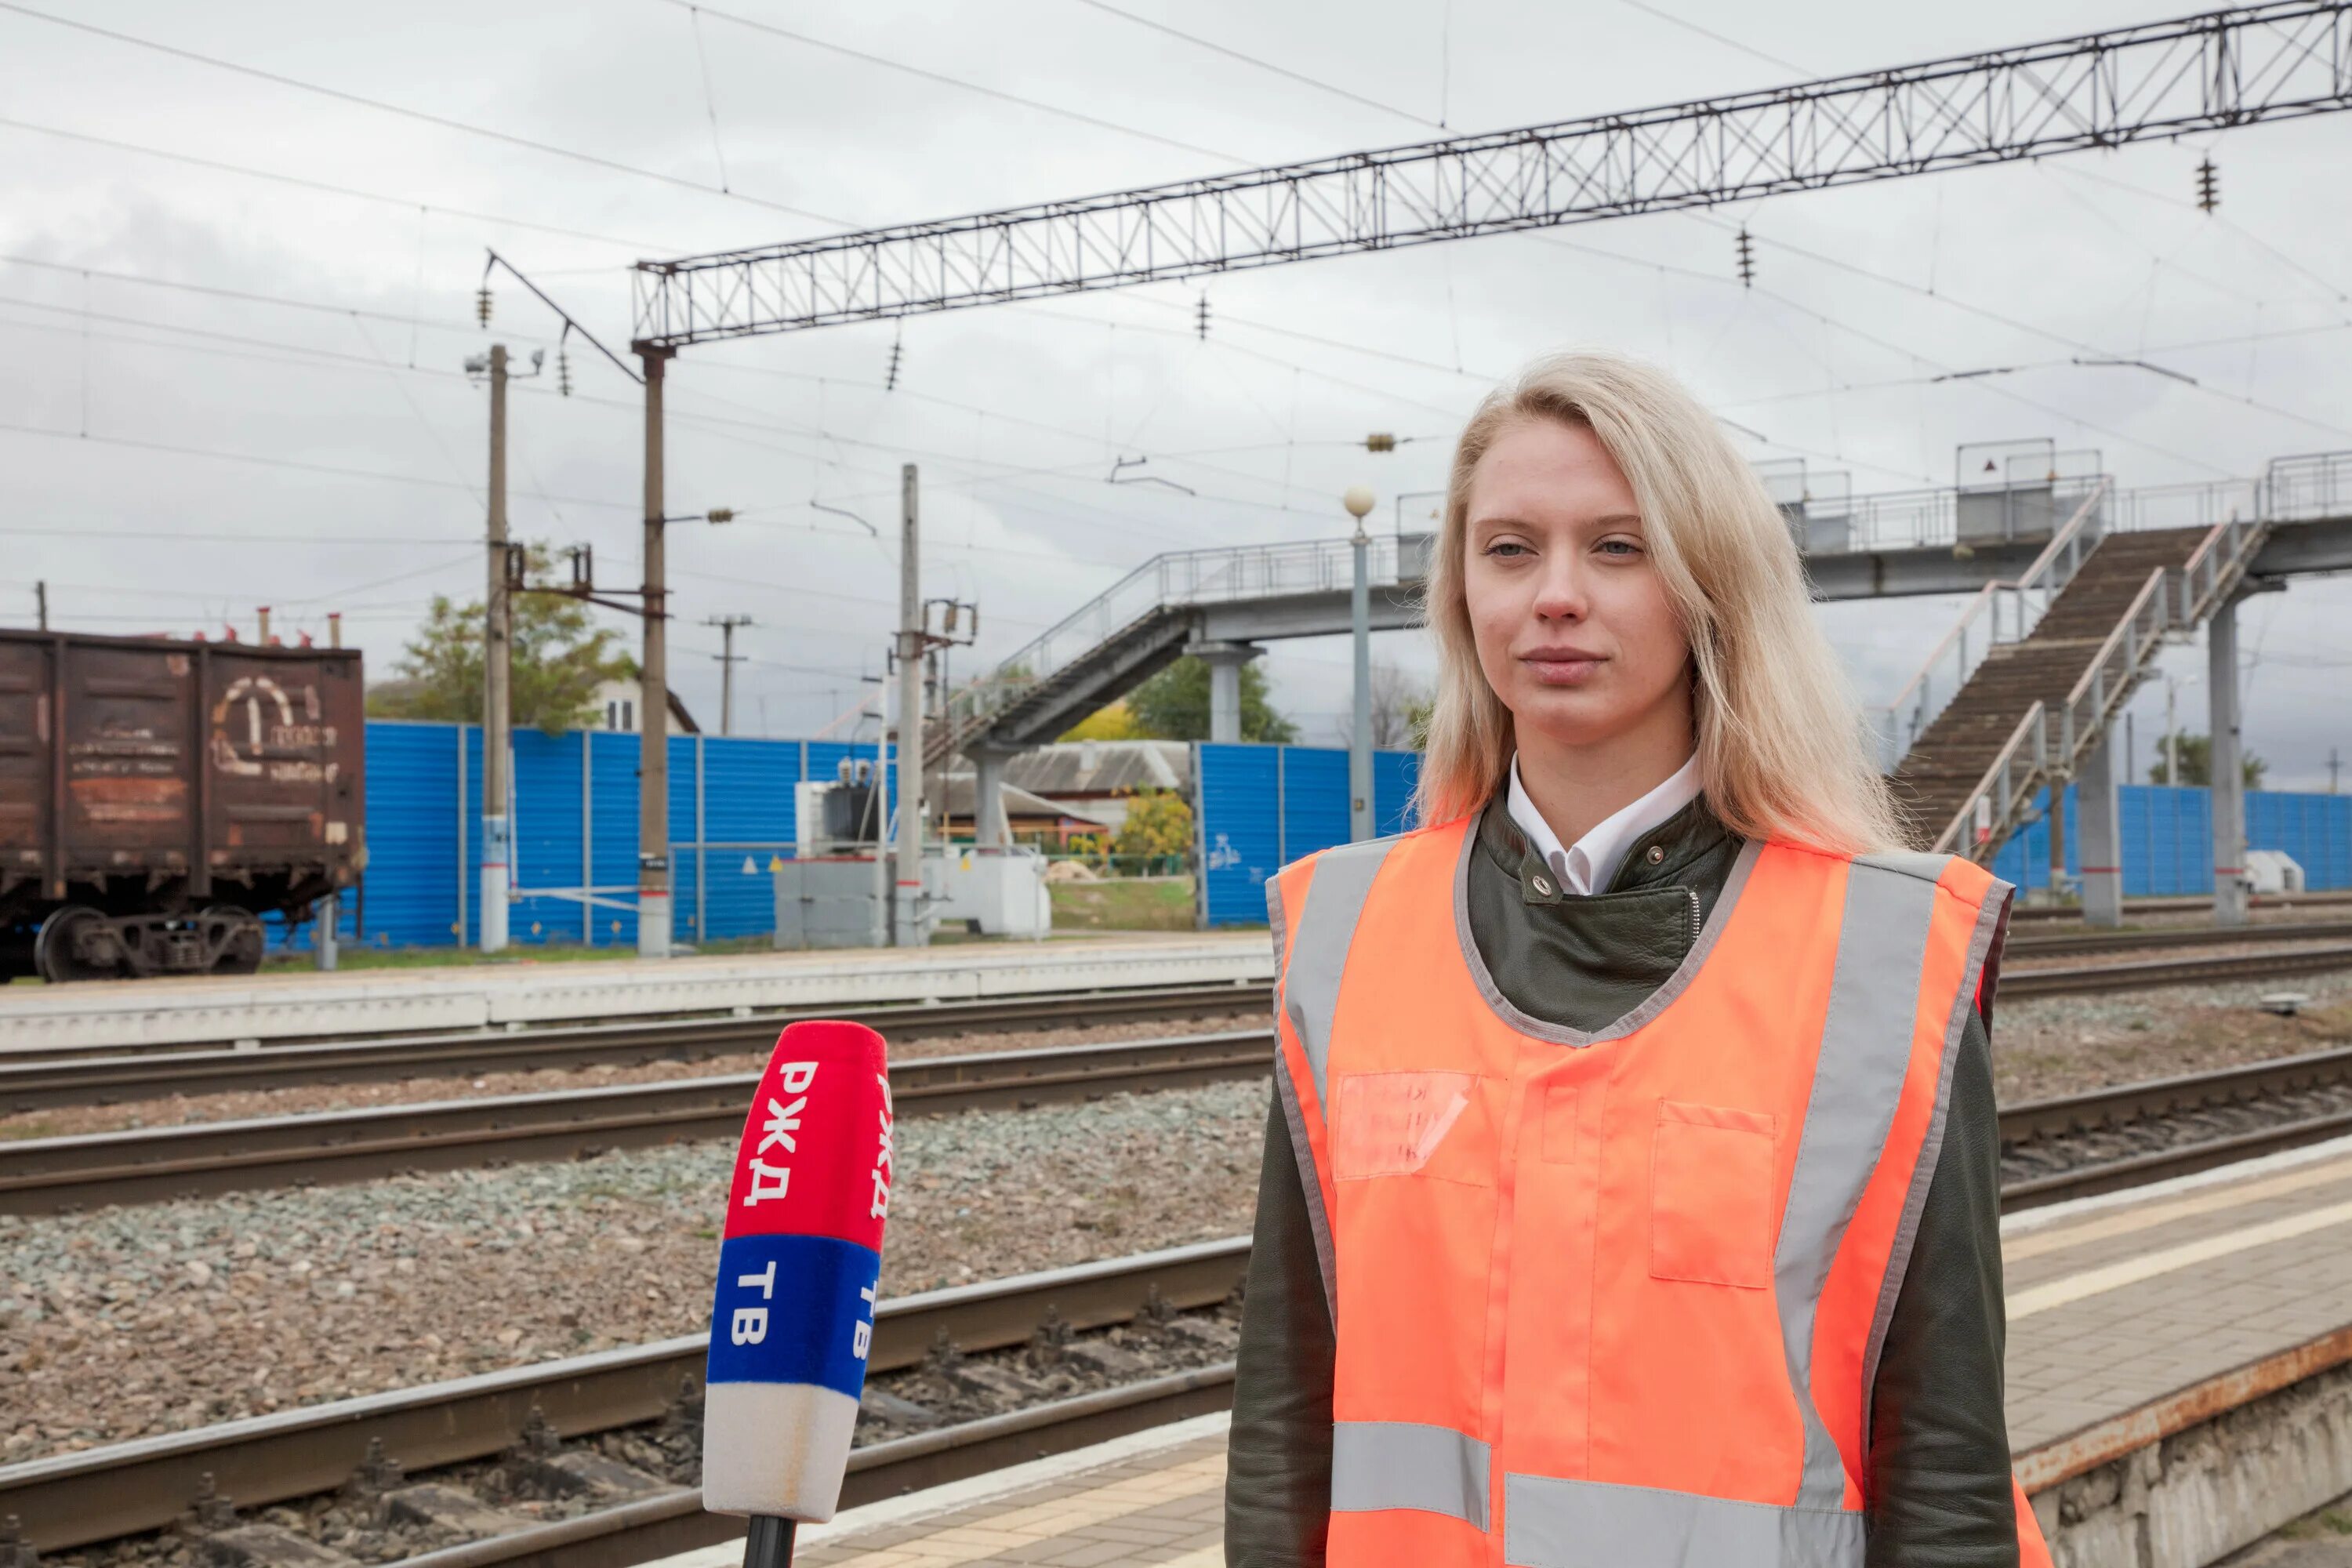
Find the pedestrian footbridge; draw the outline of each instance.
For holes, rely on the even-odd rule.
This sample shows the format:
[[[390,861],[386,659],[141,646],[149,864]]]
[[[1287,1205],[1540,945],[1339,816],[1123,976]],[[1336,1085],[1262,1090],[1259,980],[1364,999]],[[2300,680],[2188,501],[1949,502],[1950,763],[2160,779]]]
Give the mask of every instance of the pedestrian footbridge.
[[[1794,464],[1763,474],[1799,542],[1816,597],[1824,601],[1954,594],[1976,595],[1923,668],[1875,718],[1887,768],[1921,840],[1989,858],[2051,781],[2093,776],[2105,759],[2104,733],[2161,646],[2210,622],[2233,650],[2235,603],[2297,574],[2352,570],[2352,451],[2275,458],[2254,479],[2119,490],[2093,453],[2065,453],[2035,442],[1962,448],[1963,481],[1952,487],[1851,496],[1837,475],[1810,479]],[[952,698],[949,722],[930,730],[926,751],[934,763],[961,750],[980,773],[982,833],[997,819],[986,802],[1005,757],[1054,738],[1189,651],[1212,665],[1212,740],[1239,740],[1239,669],[1269,641],[1349,631],[1353,545],[1346,538],[1171,552],[1149,561]],[[1379,631],[1415,625],[1434,535],[1400,532],[1370,541],[1370,626]],[[2234,712],[2234,675],[2214,697]]]

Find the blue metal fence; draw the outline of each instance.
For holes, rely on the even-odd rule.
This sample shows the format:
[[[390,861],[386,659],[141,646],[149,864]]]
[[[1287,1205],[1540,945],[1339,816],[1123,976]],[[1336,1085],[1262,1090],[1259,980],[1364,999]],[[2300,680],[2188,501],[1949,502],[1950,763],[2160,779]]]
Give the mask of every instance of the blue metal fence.
[[[2125,897],[2210,895],[2213,887],[2210,789],[2200,786],[2121,785],[2118,789]],[[2248,847],[2285,852],[2303,868],[2309,890],[2352,888],[2352,796],[2250,790],[2245,796]],[[2039,815],[2026,830],[2006,843],[1992,863],[1994,874],[2024,889],[2046,889],[2049,883],[2049,837],[2046,820]],[[2067,822],[2066,865],[2070,877],[2080,878],[2075,789],[2069,785],[2063,801]],[[2037,814],[2047,809],[2047,791],[2035,802]]]
[[[518,946],[571,943],[635,945],[640,737],[626,732],[577,731],[551,737],[530,729],[513,735],[514,902],[509,914],[510,941]],[[368,724],[367,832],[369,857],[362,894],[344,900],[340,932],[344,942],[383,947],[470,944],[478,939],[481,736],[479,726],[376,721]],[[673,735],[668,742],[674,931],[685,942],[755,934],[772,929],[772,898],[767,863],[795,841],[793,784],[835,777],[844,759],[871,760],[874,747],[835,742]],[[307,947],[308,928],[273,931],[278,946]],[[608,904],[583,903],[583,888]]]
[[[1349,827],[1348,754],[1344,749],[1239,743],[1197,743],[1194,759],[1202,920],[1207,925],[1263,923],[1266,918],[1263,882],[1286,863],[1348,839]],[[1418,752],[1384,751],[1374,752],[1374,817],[1379,833],[1394,833],[1404,829],[1420,761]]]

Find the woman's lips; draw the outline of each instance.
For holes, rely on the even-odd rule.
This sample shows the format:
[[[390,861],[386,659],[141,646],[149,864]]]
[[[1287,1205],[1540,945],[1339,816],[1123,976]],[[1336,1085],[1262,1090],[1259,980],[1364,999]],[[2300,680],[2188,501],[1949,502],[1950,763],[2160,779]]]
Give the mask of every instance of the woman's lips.
[[[1586,683],[1595,675],[1604,661],[1600,657],[1571,650],[1542,650],[1520,656],[1520,661],[1539,683],[1549,686],[1572,687]]]

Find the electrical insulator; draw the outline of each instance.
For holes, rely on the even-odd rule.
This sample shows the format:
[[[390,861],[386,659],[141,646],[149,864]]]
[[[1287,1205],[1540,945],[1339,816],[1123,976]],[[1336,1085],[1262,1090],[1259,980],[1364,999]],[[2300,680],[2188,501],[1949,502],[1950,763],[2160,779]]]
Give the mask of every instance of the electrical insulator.
[[[492,317],[492,291],[485,285],[478,289],[476,306],[478,323],[485,328],[488,325]]]
[[[1377,453],[1390,452],[1395,449],[1397,439],[1392,433],[1381,432],[1369,435],[1365,443],[1367,451]]]
[[[1737,239],[1737,270],[1743,287],[1751,287],[1755,272],[1751,237],[1744,226],[1739,230]]]
[[[894,390],[898,376],[902,354],[902,343],[898,339],[894,339],[887,365],[886,379],[886,392]]]
[[[557,361],[559,390],[561,395],[567,397],[572,394],[571,368],[567,351],[560,347]]]
[[[1204,341],[1209,331],[1211,310],[1208,296],[1203,292],[1197,300],[1196,318],[1197,335]]]
[[[2218,183],[2218,170],[2209,158],[2200,163],[2198,169],[2198,205],[2201,210],[2209,213],[2217,209],[2219,204]]]

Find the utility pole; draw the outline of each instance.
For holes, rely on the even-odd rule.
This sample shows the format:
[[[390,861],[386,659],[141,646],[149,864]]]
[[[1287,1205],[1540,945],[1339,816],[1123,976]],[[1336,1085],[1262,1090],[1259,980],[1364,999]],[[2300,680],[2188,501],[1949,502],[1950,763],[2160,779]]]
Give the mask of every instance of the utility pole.
[[[2333,795],[2339,793],[2338,786],[2341,763],[2337,747],[2331,746],[2327,764],[2330,780],[2328,790],[2329,795]]]
[[[640,351],[646,395],[640,718],[641,752],[639,773],[640,814],[637,946],[641,957],[666,958],[670,955],[672,914],[667,811],[667,682],[663,377],[670,351],[646,348]]]
[[[45,633],[49,628],[47,594],[46,580],[37,582],[36,588],[37,628]]]
[[[899,770],[894,946],[909,947],[923,944],[919,920],[922,888],[921,817],[924,796],[924,745],[923,668],[928,641],[920,590],[918,468],[910,463],[902,467],[901,626],[898,640],[898,754]]]
[[[1342,503],[1354,519],[1352,552],[1351,630],[1354,670],[1353,721],[1349,747],[1350,841],[1362,842],[1376,837],[1373,806],[1373,764],[1371,742],[1368,553],[1369,541],[1363,521],[1376,503],[1375,494],[1369,487],[1354,486],[1345,492]]]
[[[507,949],[511,836],[509,814],[510,746],[510,616],[507,468],[509,351],[501,342],[491,346],[488,356],[489,431],[483,723],[482,810],[483,827],[479,879],[479,949],[488,954]]]
[[[705,624],[719,628],[722,635],[722,653],[714,657],[722,666],[722,683],[720,721],[722,736],[731,735],[732,665],[742,658],[732,652],[734,632],[739,627],[754,625],[753,618],[748,616],[723,615],[707,619]]]

